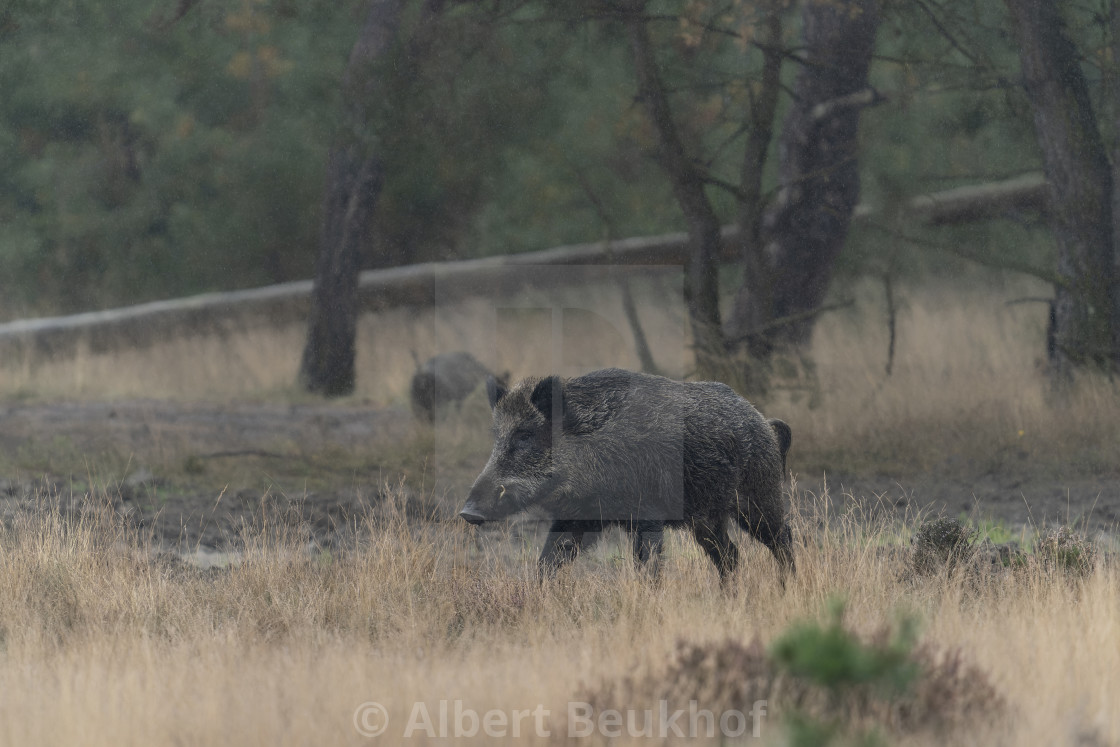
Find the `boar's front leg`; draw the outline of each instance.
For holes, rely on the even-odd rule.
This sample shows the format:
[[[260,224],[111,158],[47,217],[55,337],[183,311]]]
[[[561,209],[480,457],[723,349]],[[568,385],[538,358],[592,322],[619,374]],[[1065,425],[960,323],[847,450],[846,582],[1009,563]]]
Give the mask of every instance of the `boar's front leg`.
[[[552,524],[538,563],[539,576],[542,580],[553,577],[561,567],[574,560],[578,555],[583,541],[584,529],[582,525],[574,521],[556,520]]]
[[[658,579],[660,570],[660,557],[663,546],[663,523],[655,521],[640,521],[635,523],[631,529],[634,556],[637,564],[647,572],[651,578]]]

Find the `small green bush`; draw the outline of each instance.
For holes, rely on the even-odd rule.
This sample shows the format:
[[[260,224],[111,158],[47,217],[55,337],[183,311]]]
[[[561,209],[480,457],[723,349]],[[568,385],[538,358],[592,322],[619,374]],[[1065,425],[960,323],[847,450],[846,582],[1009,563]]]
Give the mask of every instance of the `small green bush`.
[[[795,625],[772,646],[771,655],[778,667],[836,693],[847,687],[869,686],[888,694],[902,693],[920,672],[910,656],[916,639],[916,620],[904,617],[894,634],[885,642],[865,643],[843,626],[844,603],[834,600],[830,609],[831,621],[826,627],[813,622]]]

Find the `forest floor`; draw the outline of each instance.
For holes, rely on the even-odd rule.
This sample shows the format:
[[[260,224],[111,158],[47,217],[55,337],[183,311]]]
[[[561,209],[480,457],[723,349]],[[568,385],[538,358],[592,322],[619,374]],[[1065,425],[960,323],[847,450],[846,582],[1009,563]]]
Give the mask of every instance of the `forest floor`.
[[[242,531],[279,520],[307,535],[305,540],[323,548],[351,543],[354,530],[389,492],[408,495],[410,512],[434,521],[453,520],[468,486],[485,461],[489,448],[487,428],[476,419],[432,428],[420,424],[403,408],[246,402],[228,404],[194,403],[166,400],[123,400],[108,402],[26,402],[0,406],[0,517],[40,506],[45,497],[71,509],[107,502],[122,516],[151,532],[156,545],[205,563],[239,549]],[[796,445],[789,458],[799,496],[829,494],[830,510],[895,515],[904,521],[927,516],[961,517],[1014,538],[1044,527],[1064,524],[1111,545],[1120,521],[1120,473],[1105,470],[1087,474],[1028,478],[1013,462],[1030,458],[1025,451],[1005,469],[978,468],[958,459],[900,476],[820,467],[801,472]]]

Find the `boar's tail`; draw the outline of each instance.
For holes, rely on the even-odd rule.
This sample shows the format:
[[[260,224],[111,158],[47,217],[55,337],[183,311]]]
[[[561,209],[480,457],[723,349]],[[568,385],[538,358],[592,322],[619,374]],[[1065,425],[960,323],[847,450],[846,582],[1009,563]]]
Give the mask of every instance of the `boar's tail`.
[[[792,442],[792,432],[790,426],[782,420],[776,418],[772,418],[767,421],[773,430],[777,439],[782,459],[783,475],[786,471],[786,457]]]

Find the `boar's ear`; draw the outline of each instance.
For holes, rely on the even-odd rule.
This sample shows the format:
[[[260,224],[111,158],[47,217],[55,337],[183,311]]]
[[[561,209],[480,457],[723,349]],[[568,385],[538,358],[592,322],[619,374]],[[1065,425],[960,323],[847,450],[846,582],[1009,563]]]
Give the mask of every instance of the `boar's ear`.
[[[563,412],[563,390],[561,378],[555,376],[550,376],[540,381],[535,387],[530,396],[530,401],[544,416],[548,422],[552,422],[554,411]]]
[[[767,422],[771,427],[775,434],[782,457],[784,458],[791,447],[792,441],[792,432],[790,426],[782,420],[775,418],[770,418]]]
[[[504,383],[501,383],[492,376],[488,376],[486,380],[486,389],[490,406],[492,410],[496,405],[507,393],[507,389]]]

